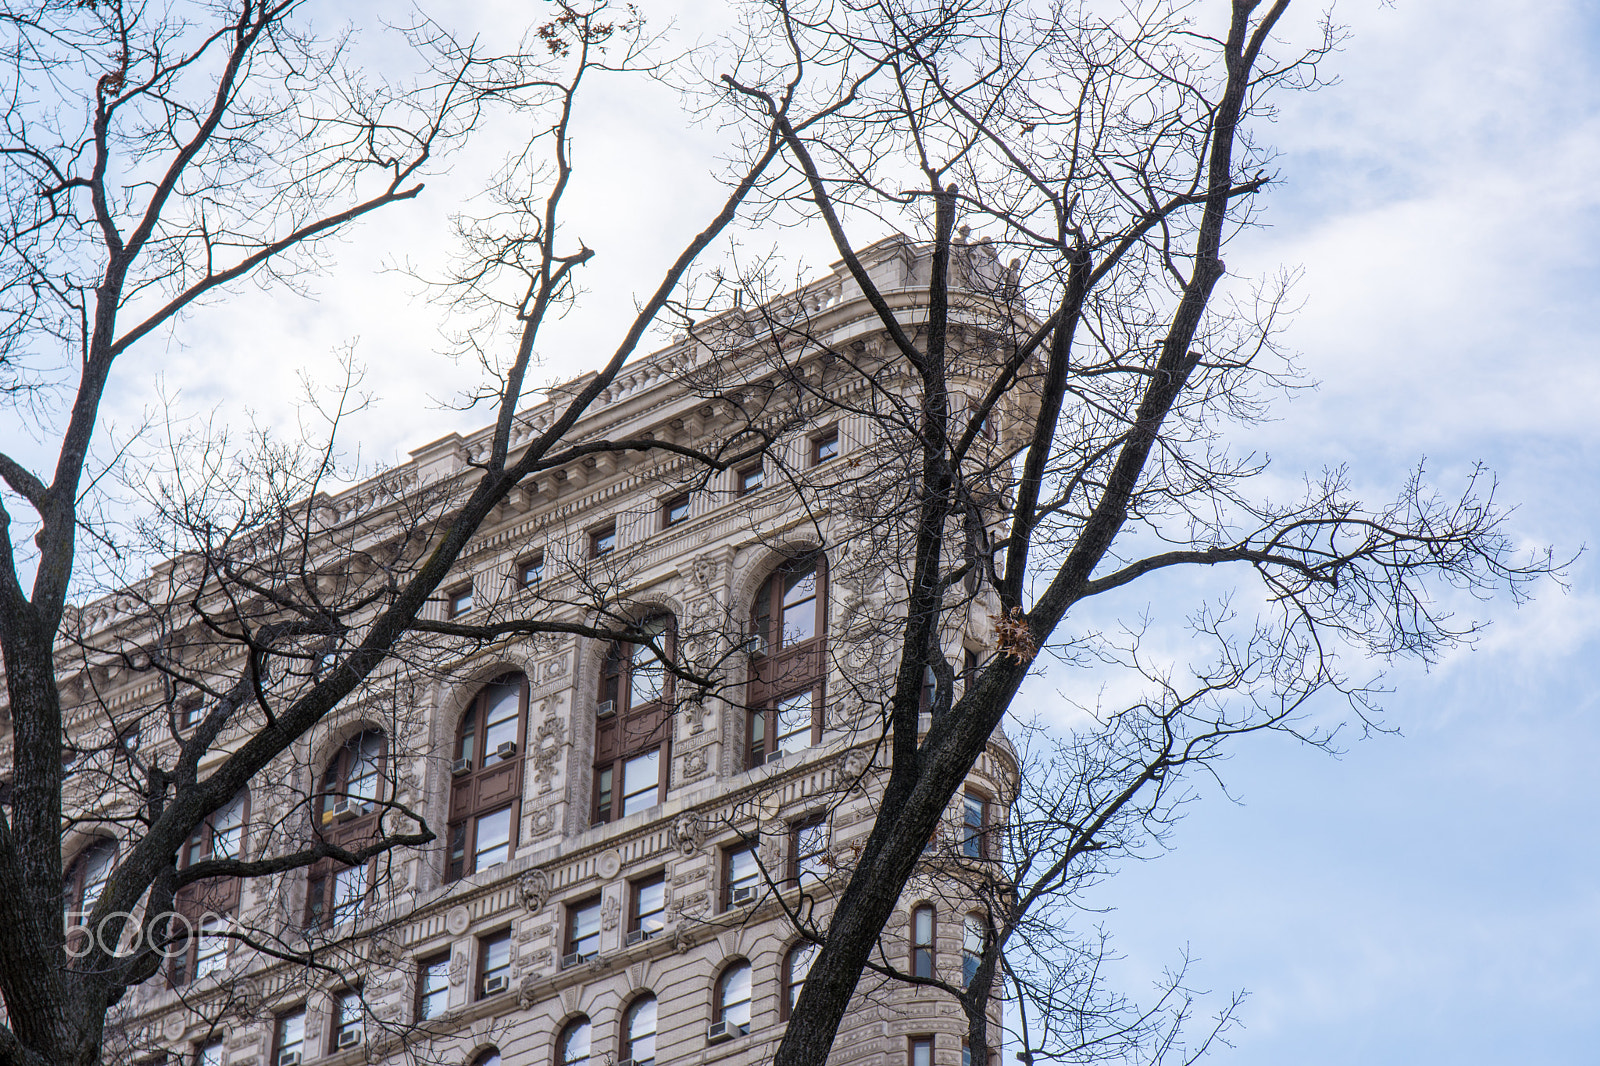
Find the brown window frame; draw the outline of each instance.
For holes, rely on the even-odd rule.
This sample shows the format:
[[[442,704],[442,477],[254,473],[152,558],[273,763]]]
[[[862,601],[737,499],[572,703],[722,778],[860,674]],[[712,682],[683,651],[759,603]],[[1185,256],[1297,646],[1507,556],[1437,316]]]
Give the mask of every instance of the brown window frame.
[[[727,991],[729,980],[735,972],[742,968],[746,971],[750,990],[750,998],[745,1001],[747,1017],[745,1022],[736,1026],[730,1035],[745,1036],[751,1031],[754,1020],[755,992],[755,972],[750,960],[739,958],[726,963],[720,971],[714,984],[713,1017],[715,1021],[726,1025],[729,1005],[727,1001]]]
[[[656,805],[664,802],[670,781],[674,679],[662,660],[660,690],[655,698],[636,703],[634,690],[642,655],[653,656],[646,645],[615,641],[607,646],[599,675],[596,696],[596,711],[609,700],[612,712],[596,719],[590,825],[604,824],[626,818],[624,785],[627,763],[657,752]],[[656,613],[640,621],[640,628],[661,625],[659,643],[665,656],[675,654],[676,620],[670,613]]]
[[[520,588],[527,589],[535,587],[542,581],[545,563],[545,557],[542,550],[519,559],[516,564],[517,583]]]
[[[361,986],[351,985],[334,992],[330,1006],[328,1030],[328,1055],[334,1055],[346,1049],[340,1045],[339,1040],[343,1033],[353,1028],[359,1030],[363,1037],[352,1046],[359,1046],[365,1042],[365,1006]],[[346,1003],[353,999],[355,1006],[355,1016],[353,1021],[345,1019],[344,1012]]]
[[[447,619],[454,619],[470,613],[475,608],[475,590],[472,582],[468,581],[452,588],[446,592],[446,602],[445,611]]]
[[[917,1059],[917,1052],[920,1047],[926,1047],[928,1053],[927,1058],[928,1066],[933,1066],[936,1047],[934,1036],[926,1034],[907,1036],[907,1066],[918,1066]]]
[[[214,1060],[215,1066],[221,1066],[223,1052],[225,1048],[225,1041],[221,1038],[216,1038],[211,1040],[193,1045],[193,1050],[188,1059],[192,1066],[213,1066],[207,1059],[207,1051],[216,1051]]]
[[[450,984],[448,971],[452,952],[445,950],[418,959],[416,990],[413,1016],[418,1023],[440,1017],[449,1010],[449,994]],[[442,964],[445,970],[443,990],[444,994],[443,1005],[437,1013],[425,1013],[429,990],[427,985],[429,973],[432,968]]]
[[[840,453],[840,436],[837,426],[811,436],[809,444],[809,465],[813,467],[819,466],[837,459]],[[831,446],[831,454],[823,454],[825,448]]]
[[[652,992],[647,991],[633,997],[623,1009],[619,1037],[619,1058],[623,1061],[634,1060],[633,1047],[634,1035],[632,1031],[632,1021],[639,1008],[647,1001],[654,1001],[656,1009],[656,1027],[654,1032],[650,1034],[652,1041],[659,1041],[661,1033],[660,1003],[658,997]],[[652,1060],[660,1062],[659,1054],[651,1055]]]
[[[826,640],[828,613],[827,558],[819,551],[806,553],[774,568],[759,586],[752,600],[750,618],[751,654],[744,751],[746,769],[752,769],[778,757],[783,748],[779,736],[780,709],[786,701],[810,693],[812,717],[809,748],[821,742],[825,715]],[[786,584],[791,578],[814,574],[812,633],[803,639],[785,642],[783,604]]]
[[[594,894],[566,905],[563,923],[563,945],[562,956],[564,965],[566,959],[575,954],[578,941],[577,933],[579,916],[593,908],[596,920],[596,931],[593,935],[595,946],[593,951],[586,953],[573,964],[576,965],[598,956],[600,952],[599,941],[600,911],[602,899],[601,894]]]
[[[810,941],[802,940],[791,946],[785,954],[781,963],[779,1009],[780,1021],[787,1021],[793,1009],[795,997],[796,983],[794,979],[794,963],[797,956],[808,949],[814,952],[821,949]],[[805,978],[802,978],[798,985],[803,986]],[[808,977],[810,967],[806,969]]]
[[[567,1020],[558,1032],[554,1061],[556,1066],[570,1066],[575,1060],[568,1058],[566,1053],[573,1035],[579,1026],[588,1027],[589,1052],[585,1057],[585,1061],[592,1061],[594,1057],[594,1038],[593,1025],[589,1016],[581,1014]]]
[[[512,949],[513,940],[511,926],[482,935],[477,938],[477,953],[473,1003],[510,991],[509,977],[512,967],[513,958]],[[487,965],[490,949],[502,943],[506,946],[506,960],[503,966],[496,967],[492,972]],[[498,976],[503,973],[507,978],[507,987],[500,992],[492,993],[487,992],[485,986],[487,980],[492,976]]]
[[[452,752],[449,815],[447,822],[444,880],[450,883],[477,871],[477,836],[483,819],[509,809],[509,833],[506,862],[514,856],[518,845],[530,685],[525,674],[515,671],[498,676],[481,687],[459,720]],[[488,749],[488,715],[492,707],[491,696],[502,687],[519,683],[518,708],[511,742],[516,748],[509,758],[502,759]],[[456,761],[466,759],[470,766],[463,774],[455,774]],[[463,755],[469,737],[474,741],[470,755]]]
[[[819,875],[812,871],[802,870],[803,859],[819,855],[827,855],[831,844],[831,832],[826,813],[818,813],[795,820],[790,824],[788,873],[787,882],[790,886],[804,887],[800,881],[802,874],[808,874],[822,880],[829,876],[826,871]],[[802,856],[800,849],[803,832],[820,827],[823,828],[825,841],[822,848]]]
[[[617,549],[617,524],[614,520],[603,525],[590,530],[588,534],[588,555],[590,559],[599,559],[614,554]],[[602,548],[602,544],[608,542],[609,546]]]
[[[938,921],[936,908],[931,903],[921,903],[912,908],[908,934],[910,975],[917,978],[932,979],[937,975],[937,949]],[[919,916],[928,914],[929,934],[925,943],[921,940],[918,928]],[[919,965],[925,960],[926,966]],[[927,972],[920,972],[925,968]]]
[[[187,943],[182,953],[169,955],[168,978],[172,987],[181,987],[198,978],[200,925],[207,913],[226,918],[237,918],[242,882],[238,876],[225,875],[183,885],[175,894],[173,909],[188,922]],[[247,848],[247,835],[251,805],[249,790],[245,789],[216,811],[207,816],[179,851],[177,868],[182,871],[197,862],[215,857],[217,840],[216,818],[236,801],[240,803],[237,858],[243,858]]]
[[[387,733],[380,729],[366,729],[347,738],[327,764],[320,779],[311,809],[314,836],[351,850],[372,843],[378,830],[385,799],[389,758]],[[303,925],[308,930],[331,928],[340,923],[336,916],[338,875],[349,867],[331,858],[324,858],[309,867]],[[375,735],[380,742],[375,762],[376,795],[362,798],[366,809],[345,821],[338,821],[335,811],[340,801],[349,801],[350,773],[363,739]],[[367,861],[363,900],[372,894],[376,858]],[[358,915],[364,903],[357,908]]]
[[[735,473],[735,498],[743,498],[756,494],[766,487],[764,465],[761,461],[737,469]]]
[[[735,884],[733,869],[733,863],[735,855],[748,853],[756,867],[756,879],[754,883],[757,887],[762,883],[760,865],[757,856],[756,845],[752,843],[740,843],[723,849],[721,865],[722,869],[720,903],[720,911],[725,912],[734,908],[732,894]]]
[[[92,855],[100,849],[109,848],[110,858],[106,873],[106,883],[113,876],[117,865],[118,839],[111,837],[97,837],[81,848],[70,864],[64,882],[64,895],[71,903],[66,909],[67,913],[77,915],[77,921],[72,923],[74,928],[82,926],[87,916],[84,912],[84,895],[87,885],[86,878]],[[96,895],[96,902],[105,889],[102,882],[100,893]]]
[[[661,501],[661,529],[673,528],[686,522],[692,517],[691,506],[691,493],[683,492],[666,498]],[[681,507],[682,513],[676,517],[673,516]]]
[[[307,1028],[308,1017],[306,1007],[302,1004],[274,1014],[271,1065],[276,1066],[282,1054],[289,1049],[284,1046],[284,1031],[285,1023],[296,1016],[300,1018],[301,1033],[297,1043],[304,1061],[308,1035]]]
[[[962,857],[981,861],[989,859],[991,854],[990,839],[992,824],[992,812],[993,798],[983,790],[968,785],[962,792],[961,835],[959,849]],[[972,832],[973,826],[967,819],[968,805],[974,801],[979,805],[980,817],[976,832]],[[969,844],[975,846],[969,852]]]
[[[629,909],[627,929],[628,934],[643,933],[639,938],[629,937],[629,943],[650,939],[664,931],[665,927],[666,902],[666,879],[664,870],[656,873],[632,880],[628,883]],[[641,911],[643,891],[659,885],[662,890],[663,905],[659,911],[649,912],[653,916],[660,916],[660,928],[648,931],[643,928],[643,920],[645,916]]]

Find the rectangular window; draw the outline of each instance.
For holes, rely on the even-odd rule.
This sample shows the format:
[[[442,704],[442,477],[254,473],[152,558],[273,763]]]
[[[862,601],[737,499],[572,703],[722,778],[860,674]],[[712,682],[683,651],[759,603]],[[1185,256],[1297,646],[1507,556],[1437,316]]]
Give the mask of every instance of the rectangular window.
[[[935,909],[930,905],[922,905],[913,909],[911,927],[912,938],[911,953],[911,968],[912,976],[922,978],[933,978],[935,970],[934,960],[935,954]]]
[[[612,816],[614,793],[614,770],[610,766],[599,771],[596,776],[596,796],[594,825],[599,825],[610,821]]]
[[[483,998],[503,992],[508,988],[511,964],[511,929],[479,938],[479,977],[477,998]]]
[[[970,914],[965,917],[963,940],[963,965],[962,988],[967,988],[972,982],[981,963],[987,937],[983,918],[976,914]]]
[[[757,463],[741,469],[737,472],[736,479],[737,495],[742,497],[755,493],[764,486],[764,469],[761,463]]]
[[[537,585],[542,579],[544,567],[544,557],[542,552],[518,561],[516,573],[518,585],[524,588],[529,588]]]
[[[811,441],[810,463],[815,466],[836,458],[839,453],[839,434],[836,428],[813,437]]]
[[[230,939],[221,934],[231,922],[225,917],[213,913],[204,915],[196,925],[194,976],[196,980],[225,969]]]
[[[566,939],[563,967],[574,965],[596,957],[599,952],[600,915],[601,902],[598,896],[570,906],[567,913]]]
[[[278,1016],[276,1020],[273,1062],[279,1066],[288,1066],[301,1060],[304,1052],[305,1022],[305,1012],[303,1007]]]
[[[988,857],[987,837],[988,821],[988,805],[987,798],[981,794],[968,790],[963,797],[962,853],[966,858],[983,859]]]
[[[589,540],[590,558],[598,558],[610,554],[616,549],[616,527],[614,522],[589,533]]]
[[[473,589],[470,583],[456,588],[447,593],[447,616],[452,619],[465,615],[473,609]]]
[[[690,496],[686,493],[671,497],[663,501],[662,506],[661,520],[662,528],[669,528],[685,521],[690,517]]]
[[[340,1050],[356,1046],[362,1042],[364,1035],[363,1007],[360,989],[346,989],[335,995],[330,1053],[336,1053]]]
[[[201,701],[194,701],[185,705],[180,712],[180,728],[186,731],[195,728],[204,720],[208,709],[206,704]]]
[[[417,1017],[419,1021],[440,1017],[448,1007],[450,954],[446,952],[419,961]]]
[[[631,913],[628,939],[630,943],[651,938],[665,929],[665,917],[666,899],[664,874],[657,874],[651,877],[632,883]]]
[[[751,711],[749,729],[749,765],[753,767],[780,757],[784,754],[805,750],[813,745],[817,718],[817,689],[811,689],[780,699],[770,708]]]
[[[475,833],[474,870],[481,870],[504,863],[509,857],[512,828],[512,807],[507,807],[492,813],[479,816],[476,820]]]
[[[809,882],[825,878],[828,873],[828,858],[829,832],[825,817],[820,816],[794,824],[791,833],[791,880],[803,888]]]
[[[919,1036],[909,1038],[908,1061],[908,1066],[933,1066],[933,1053],[934,1041],[931,1036]]]
[[[334,874],[333,909],[333,921],[336,926],[359,915],[367,893],[369,864],[364,863],[354,866],[343,867]]]
[[[194,1066],[222,1066],[223,1049],[224,1045],[223,1040],[215,1040],[196,1047],[192,1060]]]
[[[740,847],[725,851],[724,871],[723,910],[753,902],[758,898],[761,882],[761,874],[754,847]]]
[[[661,749],[657,747],[644,754],[627,760],[623,764],[622,817],[656,806],[660,801],[660,759]]]

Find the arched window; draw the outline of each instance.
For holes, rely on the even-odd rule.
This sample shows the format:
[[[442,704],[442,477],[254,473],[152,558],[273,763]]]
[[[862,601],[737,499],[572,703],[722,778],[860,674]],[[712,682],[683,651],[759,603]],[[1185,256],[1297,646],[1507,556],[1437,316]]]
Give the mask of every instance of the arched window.
[[[383,779],[386,755],[386,738],[381,730],[368,730],[351,737],[328,762],[313,807],[313,824],[318,837],[347,849],[359,848],[373,841],[379,833],[379,802],[384,799]],[[309,873],[304,925],[308,930],[330,928],[357,916],[368,898],[375,859],[352,867],[328,858],[313,865]]]
[[[636,1066],[654,1066],[657,1025],[657,1003],[655,997],[647,994],[634,1001],[626,1013],[622,1037],[621,1059],[632,1060]]]
[[[562,1030],[557,1042],[554,1066],[590,1066],[591,1030],[589,1018],[581,1016],[567,1023]]]
[[[89,914],[102,893],[114,868],[117,848],[116,840],[103,837],[84,848],[70,865],[65,881],[65,903],[66,925],[71,927],[85,924]]]
[[[783,757],[785,752],[800,751],[820,741],[822,722],[826,604],[825,562],[820,553],[811,553],[775,570],[758,589],[752,611],[751,674],[748,698],[747,765],[752,767]]]
[[[962,985],[964,989],[971,984],[982,961],[987,939],[987,927],[984,917],[977,913],[969,913],[965,918],[963,936],[963,960]]]
[[[752,971],[749,962],[741,961],[731,965],[724,970],[717,983],[717,1000],[716,1021],[724,1025],[724,1032],[728,1035],[745,1035],[750,1031],[752,991]]]
[[[221,933],[237,915],[241,880],[234,876],[219,876],[185,885],[176,892],[174,909],[185,921],[176,924],[173,931],[186,937],[187,942],[171,956],[171,980],[176,987],[224,968],[231,940]],[[178,868],[184,869],[203,861],[243,858],[244,830],[249,808],[248,793],[241,792],[203,821],[179,852]]]
[[[461,719],[454,749],[448,834],[447,881],[508,861],[517,843],[528,687],[524,674],[516,673],[501,676],[480,690]]]
[[[785,957],[782,972],[783,994],[780,1000],[780,1012],[783,1019],[787,1019],[797,1003],[805,981],[820,949],[815,943],[801,942],[790,949]]]
[[[648,644],[612,643],[602,666],[596,701],[596,725],[593,824],[605,823],[652,807],[663,801],[670,758],[671,678],[663,661]],[[672,655],[673,619],[665,614],[649,617],[640,625],[663,654]]]
[[[912,912],[911,933],[911,968],[912,976],[931,979],[934,975],[936,923],[934,906],[924,904],[916,907]]]
[[[472,1059],[471,1066],[501,1066],[502,1060],[501,1055],[497,1048],[490,1048],[481,1052]]]

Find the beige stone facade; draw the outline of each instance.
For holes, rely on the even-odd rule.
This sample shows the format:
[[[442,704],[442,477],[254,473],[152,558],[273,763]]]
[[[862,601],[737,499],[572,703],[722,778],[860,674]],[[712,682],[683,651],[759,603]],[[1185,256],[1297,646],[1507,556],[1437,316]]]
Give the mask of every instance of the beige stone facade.
[[[894,598],[895,577],[850,554],[858,515],[801,505],[795,479],[825,503],[828,482],[885,447],[872,420],[827,405],[786,429],[764,485],[750,486],[739,468],[697,483],[685,461],[644,454],[605,455],[539,476],[486,524],[431,612],[472,622],[537,596],[552,616],[591,619],[597,584],[621,614],[659,620],[686,654],[717,663],[726,687],[690,701],[635,651],[579,637],[513,638],[435,670],[407,672],[398,711],[361,702],[338,711],[250,801],[243,851],[364,817],[360,736],[382,735],[376,794],[421,810],[444,839],[429,848],[399,852],[356,885],[303,870],[246,884],[237,911],[241,925],[278,934],[292,948],[313,919],[328,939],[350,938],[330,972],[314,974],[234,946],[178,989],[157,978],[125,999],[117,1019],[140,1052],[227,1066],[409,1062],[548,1064],[750,1064],[768,1061],[783,1030],[796,909],[821,915],[878,811],[871,758],[882,718],[862,691],[883,673],[864,617]],[[695,386],[695,368],[710,366],[698,342],[687,339],[630,365],[570,438],[641,437],[704,445],[729,425],[728,403]],[[867,977],[835,1045],[834,1064],[912,1064],[918,1039],[931,1038],[933,1063],[961,1063],[964,1018],[946,993]],[[933,907],[932,971],[959,983],[964,933],[959,887],[931,870],[912,883],[883,938],[885,957],[912,970],[919,906]],[[870,312],[841,271],[789,298],[815,338],[871,354],[878,342]],[[976,849],[962,803],[988,804],[981,817],[997,823],[1016,768],[1008,743],[997,736],[950,814],[950,836],[931,845],[961,859]],[[388,483],[446,487],[466,475],[483,433],[420,447]],[[924,263],[914,245],[894,239],[868,256],[913,321]],[[980,594],[944,648],[953,664],[991,645],[987,604]],[[760,633],[762,596],[803,598],[810,579],[815,632],[781,621]],[[359,523],[386,504],[370,484],[318,502],[333,523]],[[759,659],[780,657],[794,644],[793,672],[817,671],[800,693],[780,675],[762,682]],[[315,798],[332,772],[352,799],[336,811]],[[654,997],[654,1037],[640,1019],[629,1042],[630,1010]],[[809,729],[783,700],[814,701]],[[552,417],[549,405],[526,413],[526,435]],[[816,370],[818,385],[861,386]],[[472,718],[473,747],[463,749],[463,718]],[[743,848],[760,860],[753,881]]]

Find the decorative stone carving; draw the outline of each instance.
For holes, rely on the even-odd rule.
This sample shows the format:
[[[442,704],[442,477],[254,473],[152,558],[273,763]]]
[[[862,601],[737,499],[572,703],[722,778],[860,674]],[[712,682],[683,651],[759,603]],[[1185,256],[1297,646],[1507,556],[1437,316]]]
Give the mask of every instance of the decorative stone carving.
[[[465,952],[455,952],[452,957],[449,968],[449,979],[452,986],[460,986],[465,983],[468,967],[468,961]]]
[[[694,558],[690,567],[690,573],[699,588],[708,592],[712,591],[718,575],[719,567],[714,553],[707,552]]]
[[[548,680],[563,677],[566,673],[568,668],[566,656],[562,656],[544,663],[542,672],[544,679]]]
[[[848,787],[856,787],[869,766],[869,758],[866,752],[857,749],[849,752],[839,759],[837,767],[837,773],[841,779],[840,783]]]
[[[470,913],[467,907],[459,904],[448,912],[446,918],[446,928],[453,935],[459,936],[465,932],[470,923]]]
[[[691,781],[703,776],[707,773],[708,765],[707,751],[704,747],[690,751],[684,756],[683,771],[683,777],[685,781]]]
[[[392,967],[404,957],[403,947],[393,930],[381,929],[373,932],[368,939],[369,958],[377,965],[383,967]]]
[[[697,735],[704,731],[704,720],[709,713],[702,700],[688,700],[679,708],[679,712],[682,717],[690,726],[690,735]]]
[[[684,812],[675,822],[673,828],[674,838],[680,854],[686,857],[691,856],[698,852],[702,844],[704,832],[700,819],[694,812]]]
[[[560,754],[567,741],[567,728],[561,718],[552,712],[545,716],[535,734],[531,755],[534,766],[534,775],[541,795],[549,793],[552,789]]]
[[[621,864],[621,858],[618,852],[614,849],[601,855],[597,860],[597,869],[602,879],[609,880],[615,878],[620,870]]]
[[[619,923],[621,906],[616,896],[609,896],[602,906],[601,926],[603,930],[608,931],[616,929]]]
[[[539,913],[550,894],[550,885],[547,873],[540,869],[530,869],[518,879],[518,892],[522,905],[531,913]]]
[[[708,892],[699,892],[680,899],[675,904],[675,909],[678,913],[693,917],[704,913],[710,908],[710,896]]]

